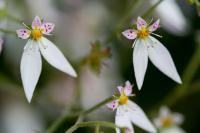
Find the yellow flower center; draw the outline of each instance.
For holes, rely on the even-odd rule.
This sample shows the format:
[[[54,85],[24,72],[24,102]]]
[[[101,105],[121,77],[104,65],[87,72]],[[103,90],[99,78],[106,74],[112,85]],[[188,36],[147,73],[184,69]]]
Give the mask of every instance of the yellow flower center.
[[[128,96],[127,96],[123,94],[119,97],[119,104],[122,105],[127,104],[128,100]]]
[[[163,127],[167,128],[171,126],[173,123],[173,119],[170,117],[166,117],[168,118],[165,118],[161,120]]]
[[[141,30],[137,31],[139,32],[137,33],[140,38],[144,39],[148,37],[149,36],[149,32],[147,28],[143,27],[142,26]]]
[[[42,37],[42,33],[40,29],[33,29],[31,33],[32,40],[33,39],[37,41]]]

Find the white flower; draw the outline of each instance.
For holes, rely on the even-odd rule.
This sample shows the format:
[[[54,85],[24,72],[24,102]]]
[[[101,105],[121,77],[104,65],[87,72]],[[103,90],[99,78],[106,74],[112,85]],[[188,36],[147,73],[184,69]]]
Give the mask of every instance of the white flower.
[[[183,123],[184,118],[183,117],[181,114],[177,113],[172,113],[167,107],[163,106],[160,110],[159,115],[158,117],[154,119],[154,122],[156,126],[160,131],[160,133],[184,133],[186,132],[179,127],[178,126]]]
[[[53,43],[41,35],[44,35],[42,34],[49,35],[50,35],[54,27],[54,23],[42,23],[39,17],[37,16],[36,16],[32,23],[32,24],[31,28],[25,25],[27,29],[21,29],[17,30],[18,37],[22,39],[26,39],[30,38],[24,48],[24,51],[22,56],[20,69],[21,71],[21,76],[26,96],[29,102],[31,101],[33,93],[39,78],[41,71],[42,65],[41,54],[46,60],[46,61],[54,67],[74,77],[78,76],[77,75],[75,71],[61,52]]]
[[[115,118],[115,124],[120,127],[125,128],[126,128],[126,131],[124,132],[130,133],[134,133],[134,130],[132,125],[131,122],[136,125],[140,127],[149,132],[153,132],[152,133],[156,132],[156,130],[143,111],[138,105],[128,99],[129,96],[133,96],[132,93],[132,86],[129,81],[127,81],[125,87],[119,86],[118,85],[118,90],[120,93],[120,95],[119,96],[115,96],[116,98],[116,100],[114,100],[110,103],[107,104],[108,107],[113,110],[117,109],[116,115]],[[117,127],[116,132],[119,133],[120,133],[120,131]]]
[[[156,10],[156,13],[162,21],[162,27],[168,31],[169,32],[179,36],[187,34],[187,33],[190,28],[189,26],[186,18],[182,12],[179,6],[178,5],[175,0],[164,0],[159,4],[155,10]],[[159,0],[150,0],[151,4],[154,5]]]
[[[152,32],[158,29],[159,27],[160,20],[158,20],[151,25],[149,27],[148,25],[145,20],[144,20],[140,17],[138,17],[137,22],[137,30],[131,29],[129,29],[121,33],[125,36],[125,37],[131,40],[135,40],[133,44],[134,49],[133,56],[133,62],[136,80],[138,88],[141,89],[146,71],[148,62],[148,56],[150,60],[161,72],[162,72],[175,81],[179,83],[182,83],[171,56],[167,49],[155,38],[150,35],[153,35],[160,36]]]

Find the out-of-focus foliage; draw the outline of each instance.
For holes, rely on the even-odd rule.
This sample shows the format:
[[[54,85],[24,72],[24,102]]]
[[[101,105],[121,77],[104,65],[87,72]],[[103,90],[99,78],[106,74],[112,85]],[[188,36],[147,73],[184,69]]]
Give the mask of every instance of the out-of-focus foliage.
[[[102,48],[100,41],[96,41],[92,43],[91,44],[91,49],[89,55],[87,55],[87,56],[83,63],[86,64],[88,64],[93,71],[98,74],[100,74],[102,66],[103,65],[107,66],[106,65],[105,61],[104,63],[103,60],[108,59],[111,55],[110,48]]]

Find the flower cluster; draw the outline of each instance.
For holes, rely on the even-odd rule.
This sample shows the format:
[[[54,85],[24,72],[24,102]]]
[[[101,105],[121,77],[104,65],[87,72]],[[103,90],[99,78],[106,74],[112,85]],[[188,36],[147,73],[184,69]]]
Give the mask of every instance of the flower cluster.
[[[29,39],[27,43],[24,48],[24,51],[22,56],[20,69],[22,81],[26,96],[29,102],[31,101],[33,94],[41,73],[42,65],[41,54],[46,61],[54,67],[74,77],[78,76],[75,71],[59,49],[50,41],[42,35],[50,35],[54,28],[54,23],[43,23],[40,18],[36,16],[32,23],[31,27],[24,24],[25,28],[16,31],[19,38],[24,39]],[[133,62],[136,81],[138,88],[141,89],[143,84],[148,62],[148,58],[159,70],[172,79],[180,84],[182,82],[170,54],[163,44],[151,35],[160,36],[154,33],[160,26],[160,21],[159,19],[152,24],[147,24],[147,22],[138,16],[136,25],[137,29],[128,29],[121,33],[129,40],[135,40],[132,47],[134,48],[133,55]],[[132,92],[133,85],[128,81],[127,81],[124,86],[118,86],[117,88],[119,92],[118,94],[114,95],[114,100],[106,105],[113,111],[116,109],[115,124],[119,127],[124,128],[125,133],[134,133],[132,123],[136,125],[149,132],[153,133],[157,131],[153,125],[147,117],[142,109],[135,103],[129,99],[130,96],[134,96]],[[175,132],[178,133],[184,133],[180,131],[182,131],[177,125],[181,124],[183,120],[182,116],[179,114],[171,114],[169,110],[165,107],[163,107],[160,112],[160,116],[154,120],[155,124],[160,132],[171,130],[167,133]],[[101,43],[97,41],[91,44],[92,48],[90,53],[84,61],[84,63],[88,64],[95,72],[99,73],[101,68],[102,60],[108,58],[110,55],[110,49],[106,48],[102,49],[100,44]],[[116,132],[120,133],[120,129],[116,127]]]
[[[111,102],[107,104],[108,108],[112,109],[113,110],[117,109],[116,115],[115,118],[115,124],[120,127],[125,128],[126,128],[127,131],[124,132],[130,133],[134,133],[134,131],[131,122],[149,132],[153,132],[152,133],[156,132],[156,130],[147,117],[142,109],[135,103],[130,100],[129,99],[130,96],[133,96],[132,91],[132,86],[129,81],[127,81],[124,87],[120,86],[117,87],[118,91],[119,91],[119,95],[114,95],[115,98],[116,99]],[[117,128],[115,132],[120,133],[120,129]]]
[[[22,56],[20,69],[21,71],[21,76],[26,96],[29,102],[31,101],[32,97],[34,91],[40,75],[41,73],[42,65],[41,54],[46,60],[46,61],[54,67],[74,77],[78,76],[77,75],[75,71],[61,52],[53,43],[44,37],[43,38],[43,34],[46,35],[50,35],[54,28],[54,24],[52,23],[42,23],[40,17],[36,16],[32,23],[31,28],[26,25],[25,26],[26,28],[21,29],[17,30],[17,34],[19,38],[24,39],[29,39],[27,43],[24,48],[24,51]]]
[[[103,48],[102,47],[99,41],[94,41],[96,42],[91,43],[91,50],[89,54],[89,56],[88,54],[84,61],[84,64],[88,64],[93,72],[97,73],[98,75],[101,71],[102,65],[106,65],[107,64],[103,62],[103,60],[108,59],[111,55],[110,49],[109,47]]]
[[[136,39],[135,40],[132,47],[134,48],[133,55],[133,62],[136,80],[138,88],[141,89],[146,71],[148,63],[148,57],[152,63],[162,72],[175,81],[179,83],[183,83],[182,82],[180,78],[170,54],[166,48],[165,49],[164,45],[151,35],[153,35],[160,36],[152,32],[157,30],[159,27],[160,20],[158,20],[151,25],[149,26],[145,20],[144,21],[141,17],[137,17],[137,29],[130,29],[126,30],[122,33],[126,38],[132,40]]]

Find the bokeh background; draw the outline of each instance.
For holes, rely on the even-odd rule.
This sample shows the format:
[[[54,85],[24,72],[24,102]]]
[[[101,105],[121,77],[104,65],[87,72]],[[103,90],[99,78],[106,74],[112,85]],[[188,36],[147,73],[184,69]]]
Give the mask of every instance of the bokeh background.
[[[134,87],[134,92],[137,96],[132,99],[141,106],[151,119],[156,116],[158,110],[161,105],[166,105],[174,111],[183,114],[185,118],[182,128],[189,133],[199,133],[200,103],[200,37],[200,21],[196,5],[190,3],[186,0],[163,0],[154,10],[149,10],[158,0],[6,0],[0,0],[0,66],[0,133],[42,133],[48,131],[57,119],[67,114],[67,119],[53,133],[62,133],[75,123],[77,118],[72,115],[76,112],[87,109],[108,97],[112,95],[115,90],[116,86],[121,85],[127,80],[135,84],[135,80],[132,62],[132,41],[126,40],[120,33],[136,21],[137,16],[141,16],[145,15],[145,20],[150,21],[152,17],[155,20],[161,18],[161,28],[156,32],[164,37],[158,38],[167,48],[170,52],[176,65],[177,69],[183,80],[183,85],[178,85],[162,73],[150,63],[149,63],[143,87],[141,91]],[[43,59],[43,63],[42,72],[31,103],[27,102],[22,85],[20,74],[20,62],[23,50],[26,40],[21,40],[12,32],[22,27],[21,22],[30,23],[37,14],[46,21],[55,23],[55,28],[52,35],[48,38],[54,42],[65,55],[72,64],[78,73],[78,78],[74,79],[52,67]],[[102,48],[110,47],[112,56],[109,58],[102,59],[100,72],[95,72],[90,65],[86,63],[81,63],[90,55],[91,49],[91,43],[95,43],[98,40]],[[85,120],[100,120],[114,122],[114,113],[104,106],[86,117]],[[94,132],[94,128],[83,128],[76,131],[77,133],[88,132]],[[114,132],[114,130],[105,128],[100,128],[105,132]],[[141,133],[145,131],[136,128],[136,132]]]

